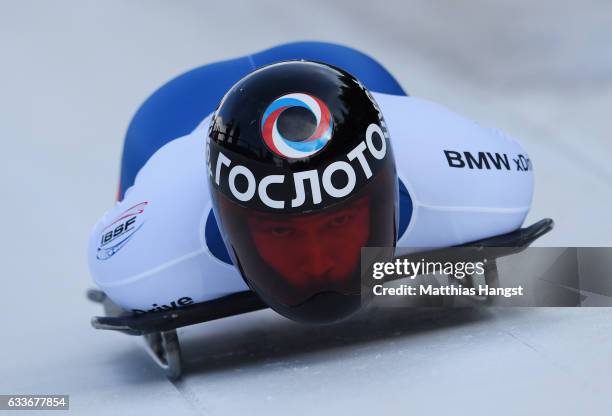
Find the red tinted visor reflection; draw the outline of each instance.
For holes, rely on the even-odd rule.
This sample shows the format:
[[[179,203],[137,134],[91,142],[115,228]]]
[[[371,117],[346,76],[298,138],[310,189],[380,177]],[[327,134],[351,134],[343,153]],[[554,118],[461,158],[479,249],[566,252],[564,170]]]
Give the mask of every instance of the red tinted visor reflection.
[[[287,306],[299,305],[318,293],[333,292],[348,295],[360,295],[360,265],[361,247],[366,246],[370,238],[371,216],[370,196],[366,195],[349,200],[315,213],[283,214],[265,213],[242,207],[230,201],[223,194],[218,194],[220,204],[219,209],[225,232],[229,235],[232,246],[244,277],[256,287]]]
[[[295,288],[305,289],[317,287],[321,290],[345,288],[342,292],[347,292],[347,283],[355,273],[359,266],[361,247],[365,245],[369,238],[370,215],[369,196],[364,196],[358,200],[327,212],[303,215],[281,219],[276,215],[257,213],[247,216],[247,228],[261,258],[289,284]]]

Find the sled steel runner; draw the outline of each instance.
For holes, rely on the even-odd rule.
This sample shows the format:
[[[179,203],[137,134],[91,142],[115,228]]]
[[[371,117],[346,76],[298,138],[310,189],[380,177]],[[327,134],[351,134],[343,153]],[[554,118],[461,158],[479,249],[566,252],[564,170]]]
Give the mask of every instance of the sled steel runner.
[[[146,349],[154,360],[164,371],[167,377],[174,380],[182,376],[182,362],[180,346],[177,333],[178,328],[263,309],[268,307],[254,292],[246,291],[233,294],[217,299],[191,305],[187,307],[165,311],[157,311],[136,315],[119,307],[110,300],[102,290],[90,289],[87,293],[89,300],[103,304],[105,316],[93,317],[91,323],[94,328],[98,329],[119,331],[131,335],[142,335]],[[476,241],[459,246],[474,249],[474,256],[487,261],[484,277],[487,285],[494,287],[498,287],[498,276],[496,259],[502,257],[517,253],[528,247],[531,243],[551,230],[554,224],[551,219],[543,219],[526,228],[522,228],[510,233]],[[491,300],[487,295],[480,297],[471,297],[474,301],[486,303]],[[480,249],[496,247],[500,248],[487,253],[494,253],[494,258],[484,252],[479,255]]]

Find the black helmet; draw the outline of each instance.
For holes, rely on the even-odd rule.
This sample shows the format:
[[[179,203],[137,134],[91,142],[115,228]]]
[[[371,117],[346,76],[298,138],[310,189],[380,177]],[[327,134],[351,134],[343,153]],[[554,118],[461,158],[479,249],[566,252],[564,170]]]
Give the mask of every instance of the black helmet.
[[[303,61],[289,61],[266,66],[251,73],[236,83],[225,95],[212,117],[207,148],[207,163],[214,211],[230,255],[249,286],[273,309],[291,319],[308,322],[334,322],[358,310],[361,302],[360,255],[363,246],[395,247],[397,227],[397,179],[391,144],[382,115],[372,96],[358,80],[343,70],[326,64]]]

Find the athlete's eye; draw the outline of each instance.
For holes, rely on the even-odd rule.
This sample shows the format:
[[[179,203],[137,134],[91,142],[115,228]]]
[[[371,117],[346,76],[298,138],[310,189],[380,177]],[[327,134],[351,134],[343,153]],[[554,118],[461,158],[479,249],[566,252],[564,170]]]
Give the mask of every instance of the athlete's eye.
[[[277,227],[272,227],[269,231],[274,237],[279,238],[285,238],[291,236],[293,233],[293,229],[288,227],[276,226]]]
[[[349,222],[351,218],[351,216],[347,214],[343,215],[340,215],[336,217],[333,218],[329,223],[329,225],[333,227],[337,227],[342,226]]]

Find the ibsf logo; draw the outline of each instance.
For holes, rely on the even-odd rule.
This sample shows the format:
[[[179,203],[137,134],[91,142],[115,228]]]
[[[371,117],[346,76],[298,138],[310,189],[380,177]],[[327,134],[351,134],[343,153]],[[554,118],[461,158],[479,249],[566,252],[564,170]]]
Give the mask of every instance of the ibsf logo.
[[[333,121],[329,109],[325,103],[318,98],[304,93],[290,93],[282,96],[273,101],[266,109],[261,119],[261,132],[265,143],[270,150],[281,157],[289,159],[298,159],[311,156],[322,150],[332,137]]]
[[[102,230],[97,250],[97,260],[107,260],[117,253],[122,248],[123,248],[136,232],[142,227],[143,223],[141,214],[143,213],[148,202],[145,201],[131,207],[121,213],[107,226]]]

